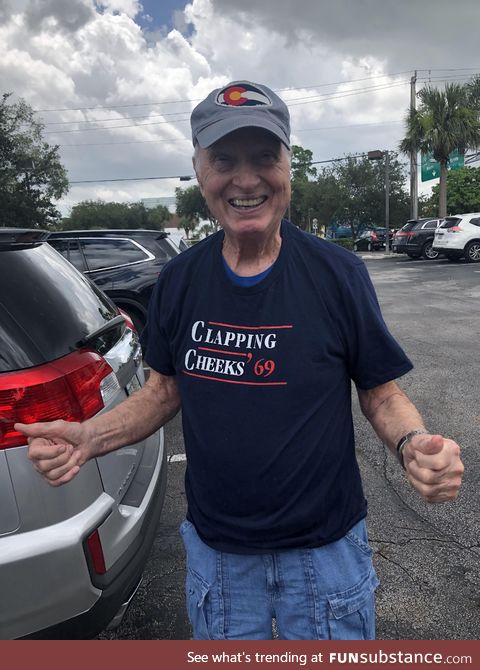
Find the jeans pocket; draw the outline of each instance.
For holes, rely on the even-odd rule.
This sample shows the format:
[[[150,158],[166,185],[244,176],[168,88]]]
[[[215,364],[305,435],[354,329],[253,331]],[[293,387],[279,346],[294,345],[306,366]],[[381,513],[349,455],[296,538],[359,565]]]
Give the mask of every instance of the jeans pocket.
[[[363,519],[356,524],[346,533],[345,538],[354,546],[361,550],[366,556],[371,556],[373,552],[369,544],[365,520]]]
[[[327,594],[329,609],[329,615],[328,622],[330,639],[339,640],[350,640],[375,639],[375,615],[374,594],[379,582],[373,567],[367,576],[355,586],[339,593]]]
[[[217,567],[218,553],[201,540],[193,524],[186,519],[180,526],[180,531],[185,548],[187,561],[186,592],[187,611],[193,630],[193,639],[222,639],[223,629],[223,616],[222,599],[219,590],[217,575]]]
[[[192,626],[194,639],[212,639],[209,628],[209,622],[211,619],[210,604],[209,599],[210,585],[199,575],[189,569],[187,570],[186,587],[187,609],[190,622]]]

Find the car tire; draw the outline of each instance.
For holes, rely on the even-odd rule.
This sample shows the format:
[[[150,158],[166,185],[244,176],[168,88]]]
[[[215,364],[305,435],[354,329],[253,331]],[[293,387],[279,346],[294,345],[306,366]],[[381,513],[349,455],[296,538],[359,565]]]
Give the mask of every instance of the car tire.
[[[424,259],[427,260],[434,260],[438,259],[439,255],[440,255],[439,252],[434,250],[432,246],[432,240],[429,240],[423,245],[421,254]]]
[[[464,253],[465,259],[468,263],[476,263],[480,262],[480,240],[473,240],[466,245]]]

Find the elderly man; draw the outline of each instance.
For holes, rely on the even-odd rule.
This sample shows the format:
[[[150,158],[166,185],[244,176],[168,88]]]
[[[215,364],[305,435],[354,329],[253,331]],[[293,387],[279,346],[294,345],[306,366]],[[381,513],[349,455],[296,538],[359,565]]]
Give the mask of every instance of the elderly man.
[[[171,261],[159,278],[143,337],[151,373],[146,386],[111,411],[80,424],[62,422],[17,426],[31,438],[30,456],[34,464],[53,486],[69,482],[87,460],[141,439],[176,415],[181,405],[187,458],[186,485],[188,512],[181,531],[187,554],[187,605],[195,639],[271,639],[273,617],[283,639],[370,639],[374,637],[374,592],[377,584],[365,527],[366,508],[354,446],[351,404],[351,379],[356,385],[361,407],[380,439],[397,455],[410,483],[428,502],[442,502],[456,497],[463,471],[458,444],[426,430],[420,414],[393,380],[411,370],[411,363],[386,327],[364,263],[351,253],[301,231],[282,218],[290,200],[289,119],[287,107],[272,89],[241,80],[214,91],[192,111],[194,165],[201,191],[222,230]]]

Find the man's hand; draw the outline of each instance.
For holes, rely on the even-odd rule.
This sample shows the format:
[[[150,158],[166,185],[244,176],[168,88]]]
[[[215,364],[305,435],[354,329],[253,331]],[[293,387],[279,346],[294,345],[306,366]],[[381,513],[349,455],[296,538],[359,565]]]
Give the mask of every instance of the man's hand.
[[[452,440],[444,438],[440,435],[421,434],[413,436],[403,450],[403,457],[408,479],[411,484],[416,490],[427,502],[436,503],[452,500],[456,498],[461,484],[464,468],[460,455],[460,447]]]
[[[15,429],[27,436],[29,444],[28,456],[34,467],[48,482],[52,486],[56,487],[71,481],[78,473],[81,467],[92,455],[88,437],[88,430],[85,424],[57,420],[52,422],[25,424],[19,423],[15,424]]]

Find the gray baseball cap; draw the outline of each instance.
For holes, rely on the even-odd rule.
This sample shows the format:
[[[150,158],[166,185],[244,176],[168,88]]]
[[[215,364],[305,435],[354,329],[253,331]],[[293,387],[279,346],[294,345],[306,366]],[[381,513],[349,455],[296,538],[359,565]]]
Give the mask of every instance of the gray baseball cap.
[[[278,137],[286,147],[290,150],[290,120],[288,108],[281,98],[265,85],[253,83],[248,81],[234,81],[219,89],[215,89],[201,102],[192,110],[191,119],[192,138],[194,145],[197,141],[201,148],[207,148],[226,135],[240,128],[251,127],[263,128]]]

